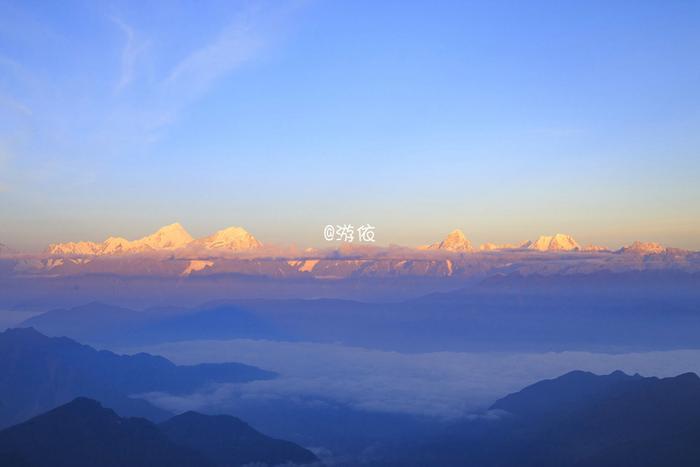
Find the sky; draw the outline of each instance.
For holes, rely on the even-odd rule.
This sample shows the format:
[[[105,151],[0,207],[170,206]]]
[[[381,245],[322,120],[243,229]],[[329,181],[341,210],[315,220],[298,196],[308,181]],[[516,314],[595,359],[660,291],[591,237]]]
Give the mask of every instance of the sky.
[[[678,247],[700,250],[700,3],[692,1],[482,2],[453,1],[361,1],[56,2],[0,0],[0,242],[17,249],[37,250],[54,241],[102,240],[111,234],[136,239],[177,220],[197,237],[231,225],[243,226],[265,243],[322,246],[325,224],[372,224],[379,244],[417,245],[434,242],[458,227],[474,242],[517,242],[559,232],[573,235],[580,243],[618,247],[634,240],[655,241]]]

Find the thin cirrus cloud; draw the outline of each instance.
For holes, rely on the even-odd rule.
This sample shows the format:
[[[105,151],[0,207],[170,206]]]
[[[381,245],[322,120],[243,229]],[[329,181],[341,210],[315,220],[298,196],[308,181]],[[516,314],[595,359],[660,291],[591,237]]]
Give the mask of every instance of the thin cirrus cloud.
[[[256,58],[270,41],[273,34],[271,24],[282,16],[254,9],[236,14],[223,29],[219,31],[211,41],[185,55],[170,68],[161,73],[161,78],[142,84],[147,87],[145,102],[140,100],[137,106],[128,108],[125,113],[119,113],[122,118],[133,121],[134,113],[141,127],[151,133],[148,139],[152,139],[161,130],[175,122],[187,107],[205,95],[224,78],[237,70],[247,62]],[[125,40],[121,55],[121,67],[116,89],[120,92],[130,85],[135,85],[139,74],[139,65],[146,66],[145,60],[146,53],[153,41],[141,38],[141,34],[123,20],[113,19],[123,33]]]
[[[185,99],[191,99],[206,92],[216,80],[230,72],[252,57],[261,47],[264,41],[258,29],[258,20],[250,15],[246,15],[235,19],[220,33],[215,40],[190,54],[177,64],[163,83],[167,91],[173,92],[185,90]]]
[[[33,84],[34,78],[22,64],[16,60],[6,56],[0,55],[0,69],[6,77],[10,77],[16,81],[28,84]],[[33,109],[18,96],[12,95],[5,92],[0,92],[0,107],[4,107],[12,110],[21,116],[30,118],[33,114]]]
[[[293,18],[287,4],[277,3],[235,9],[219,22],[221,28],[202,34],[201,41],[189,40],[177,47],[177,23],[148,26],[121,12],[101,16],[91,24],[107,26],[107,31],[98,30],[93,44],[80,40],[79,31],[65,24],[35,19],[53,38],[41,54],[30,53],[34,44],[17,39],[0,53],[0,156],[0,192],[18,189],[17,211],[60,212],[49,207],[58,196],[45,197],[46,187],[59,185],[66,196],[86,192],[86,183],[108,174],[126,174],[112,169],[138,163],[142,154],[151,153],[151,143],[164,139],[170,127],[185,115],[188,107],[209,93],[246,63],[259,57]],[[41,61],[49,52],[57,58],[46,66]],[[117,40],[113,45],[99,34],[104,33]],[[22,239],[3,238],[9,242],[22,244]],[[86,60],[74,60],[75,55],[84,55]],[[48,33],[37,33],[35,37],[48,37]]]
[[[7,96],[0,96],[0,105],[5,106],[12,109],[23,116],[27,117],[31,117],[33,113],[31,108],[29,106],[18,100]]]
[[[134,78],[136,64],[139,57],[146,50],[149,45],[148,41],[137,39],[134,29],[119,18],[113,17],[112,21],[122,32],[125,38],[125,43],[121,55],[121,72],[116,87],[117,92],[130,84]]]
[[[212,90],[214,86],[249,60],[256,58],[270,40],[279,30],[278,25],[288,19],[284,7],[273,6],[268,8],[249,8],[233,12],[229,20],[208,42],[183,53],[166,67],[158,65],[159,52],[170,49],[172,38],[166,29],[140,29],[119,14],[105,17],[119,34],[120,45],[110,52],[119,65],[112,78],[106,80],[113,92],[105,92],[104,81],[95,78],[101,70],[91,67],[89,59],[70,70],[71,79],[66,83],[46,74],[31,62],[31,55],[24,49],[27,45],[20,42],[14,55],[0,54],[0,69],[4,72],[0,84],[0,110],[5,110],[12,128],[18,128],[25,133],[36,133],[44,139],[77,131],[83,137],[74,141],[67,140],[51,143],[50,152],[54,153],[60,149],[67,154],[78,154],[77,146],[88,146],[93,142],[114,143],[115,139],[132,142],[147,141],[149,135],[175,122],[188,106]],[[72,32],[60,33],[53,44],[59,61],[72,37]],[[0,137],[7,139],[9,129],[0,129]],[[68,105],[73,118],[65,119]]]

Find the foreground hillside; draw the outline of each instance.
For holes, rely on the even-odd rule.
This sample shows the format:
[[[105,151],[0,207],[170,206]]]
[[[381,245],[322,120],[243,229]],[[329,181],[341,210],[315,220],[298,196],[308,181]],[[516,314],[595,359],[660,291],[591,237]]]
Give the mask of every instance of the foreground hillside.
[[[443,434],[410,450],[410,457],[399,460],[398,465],[454,465],[558,467],[688,467],[700,465],[700,377],[690,373],[671,378],[645,378],[638,375],[631,376],[618,372],[603,376],[576,371],[552,380],[542,381],[497,401],[486,414],[454,425]]]
[[[125,466],[162,467],[235,467],[245,465],[311,464],[318,460],[313,453],[295,444],[265,436],[238,419],[230,416],[209,416],[191,412],[174,417],[158,426],[143,418],[122,418],[110,409],[102,407],[99,402],[85,398],[77,398],[71,402],[15,426],[0,431],[0,466],[63,467]]]

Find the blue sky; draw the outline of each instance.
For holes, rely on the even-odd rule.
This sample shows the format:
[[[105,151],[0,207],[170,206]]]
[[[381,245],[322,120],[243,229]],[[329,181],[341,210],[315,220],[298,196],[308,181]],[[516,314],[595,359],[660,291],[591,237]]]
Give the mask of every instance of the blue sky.
[[[691,1],[489,2],[350,1],[262,2],[72,2],[0,1],[0,242],[22,249],[39,249],[50,241],[103,240],[108,234],[136,238],[178,220],[196,237],[230,225],[243,225],[264,242],[322,246],[322,227],[329,223],[372,223],[380,243],[421,244],[438,239],[454,228],[461,228],[474,242],[514,242],[557,232],[573,234],[581,242],[616,247],[640,238],[700,250],[700,3]]]

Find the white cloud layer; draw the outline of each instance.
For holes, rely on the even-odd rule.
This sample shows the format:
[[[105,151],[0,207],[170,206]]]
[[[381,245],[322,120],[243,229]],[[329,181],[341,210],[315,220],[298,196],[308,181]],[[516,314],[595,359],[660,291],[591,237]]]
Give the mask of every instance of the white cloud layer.
[[[193,395],[177,396],[165,394],[149,394],[149,400],[171,410],[203,410],[208,407],[222,404],[233,405],[268,398],[281,398],[308,403],[330,401],[361,410],[455,417],[484,409],[498,398],[542,379],[551,378],[576,369],[606,374],[618,369],[647,376],[672,376],[689,371],[700,372],[700,350],[686,350],[615,354],[580,352],[510,354],[506,353],[464,353],[450,352],[406,354],[337,345],[246,340],[196,341],[173,343],[128,350],[128,352],[141,351],[162,355],[180,364],[239,361],[281,373],[279,379],[241,384],[224,384]]]

